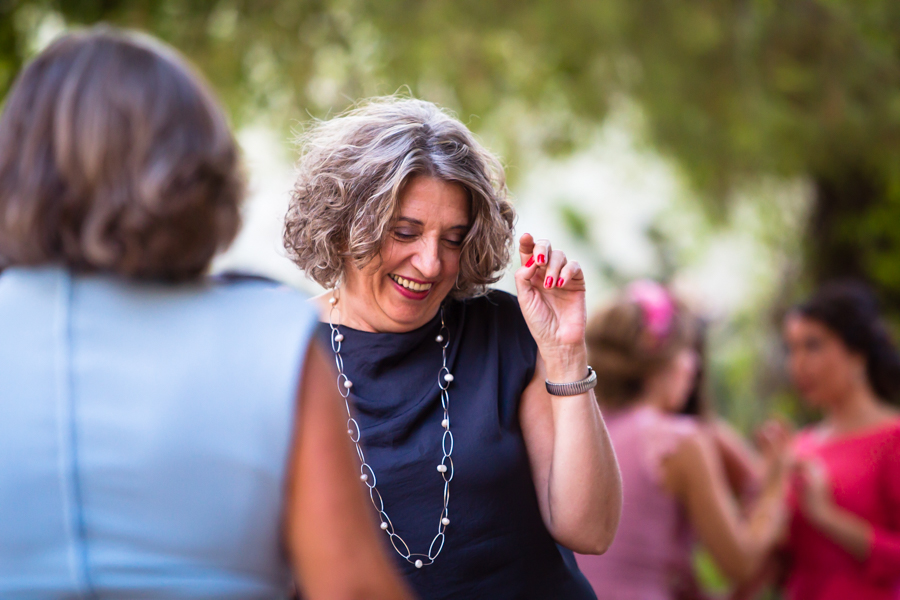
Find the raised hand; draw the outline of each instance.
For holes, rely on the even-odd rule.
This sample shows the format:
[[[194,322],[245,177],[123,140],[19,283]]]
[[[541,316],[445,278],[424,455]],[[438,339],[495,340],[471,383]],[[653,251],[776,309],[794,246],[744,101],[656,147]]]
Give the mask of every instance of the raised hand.
[[[791,455],[789,450],[792,431],[788,424],[780,419],[768,419],[755,433],[756,442],[764,460],[765,468],[764,479],[766,484],[773,483],[787,477],[790,467]]]
[[[566,366],[581,371],[587,368],[572,363],[584,363],[586,317],[584,276],[578,262],[568,261],[563,251],[553,249],[549,240],[535,240],[527,233],[520,238],[519,251],[522,265],[516,272],[515,277],[519,303],[525,319],[542,355],[549,366],[554,359],[559,358]],[[586,373],[581,373],[577,378],[585,377]]]

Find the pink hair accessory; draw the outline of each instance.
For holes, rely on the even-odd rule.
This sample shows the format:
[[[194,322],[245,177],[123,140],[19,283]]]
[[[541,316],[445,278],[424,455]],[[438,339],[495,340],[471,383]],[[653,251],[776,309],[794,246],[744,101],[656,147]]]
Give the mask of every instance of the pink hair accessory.
[[[669,333],[676,310],[671,296],[665,287],[651,280],[638,280],[630,284],[626,290],[627,297],[641,307],[643,314],[644,325],[656,344],[660,343]]]

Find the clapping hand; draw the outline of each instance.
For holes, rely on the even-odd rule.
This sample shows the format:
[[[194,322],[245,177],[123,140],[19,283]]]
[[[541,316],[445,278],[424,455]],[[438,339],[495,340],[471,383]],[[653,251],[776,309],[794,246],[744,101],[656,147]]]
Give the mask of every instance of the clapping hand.
[[[799,498],[800,508],[804,515],[812,522],[818,522],[831,506],[833,502],[833,495],[827,471],[822,463],[814,459],[809,458],[798,461],[795,468],[799,490]]]
[[[788,473],[790,460],[789,447],[792,431],[784,421],[777,419],[769,419],[755,433],[756,443],[764,460],[765,468],[764,478],[766,484],[783,482]]]

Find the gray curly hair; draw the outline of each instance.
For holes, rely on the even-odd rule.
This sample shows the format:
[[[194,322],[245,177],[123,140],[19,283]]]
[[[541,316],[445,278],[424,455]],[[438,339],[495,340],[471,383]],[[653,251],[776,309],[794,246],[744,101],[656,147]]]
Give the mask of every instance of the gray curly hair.
[[[461,248],[459,278],[451,295],[460,299],[485,294],[489,285],[498,281],[510,260],[515,212],[510,204],[502,165],[457,118],[432,103],[416,99],[390,96],[371,99],[332,119],[316,122],[297,139],[301,149],[299,172],[286,217],[283,241],[289,256],[311,279],[328,289],[339,283],[349,262],[361,269],[378,256],[399,210],[399,197],[407,183],[416,176],[426,176],[463,186],[470,198],[471,224]]]

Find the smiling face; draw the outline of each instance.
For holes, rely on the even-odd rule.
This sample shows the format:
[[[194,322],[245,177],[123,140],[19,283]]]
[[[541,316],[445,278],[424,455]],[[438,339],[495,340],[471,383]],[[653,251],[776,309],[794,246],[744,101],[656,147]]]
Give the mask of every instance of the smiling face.
[[[441,303],[453,288],[458,275],[461,246],[470,225],[470,211],[468,193],[459,185],[419,175],[408,182],[399,198],[399,211],[378,257],[362,269],[347,265],[342,295],[346,313],[345,324],[359,329],[380,332],[405,332],[423,326],[435,316]]]
[[[788,356],[788,370],[793,383],[804,399],[814,406],[827,409],[833,407],[851,394],[853,387],[865,380],[865,360],[858,354],[850,351],[837,335],[819,322],[795,313],[788,316],[784,324],[783,334]]]

